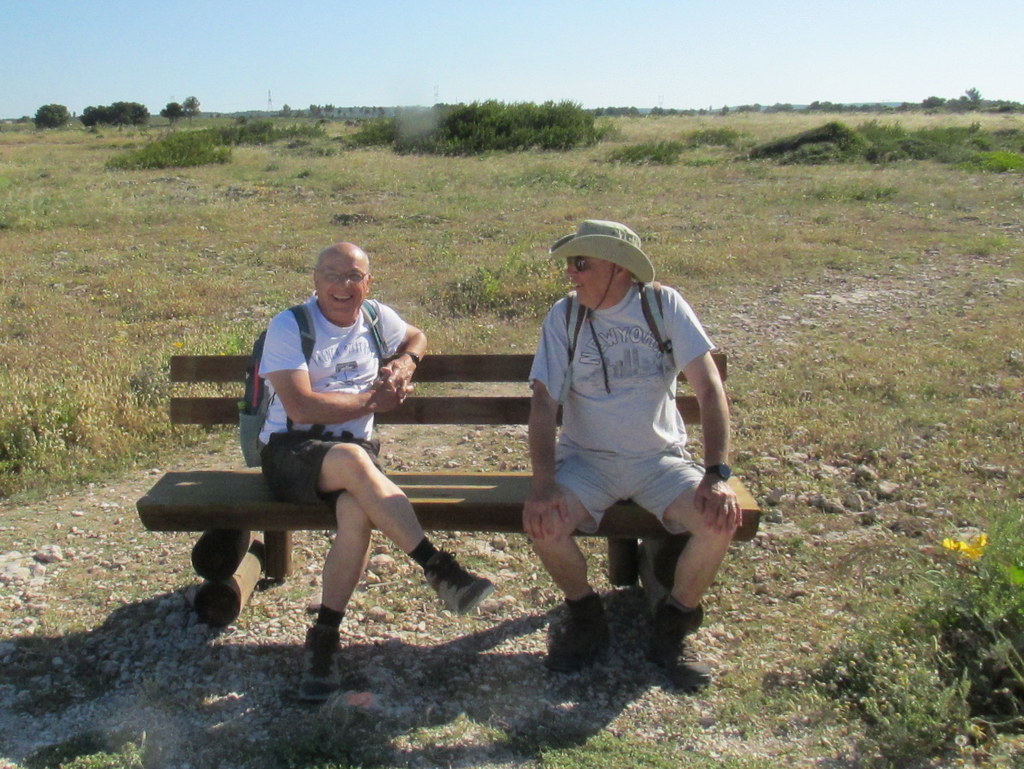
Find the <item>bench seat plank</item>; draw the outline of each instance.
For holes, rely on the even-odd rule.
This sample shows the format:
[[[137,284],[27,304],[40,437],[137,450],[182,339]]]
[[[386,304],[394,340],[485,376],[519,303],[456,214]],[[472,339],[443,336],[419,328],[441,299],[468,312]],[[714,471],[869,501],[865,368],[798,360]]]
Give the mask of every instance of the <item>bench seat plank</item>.
[[[279,502],[272,497],[258,469],[233,471],[211,470],[166,473],[136,505],[141,519],[147,529],[158,531],[202,531],[212,528],[231,528],[267,531],[334,529],[333,514],[328,505],[306,505]],[[407,472],[388,475],[408,495],[425,530],[522,532],[522,507],[529,490],[530,474],[520,472],[455,474],[451,473]],[[635,538],[664,535],[664,530],[655,518],[630,503],[618,503],[606,514],[598,536]],[[735,536],[735,540],[748,541],[756,534],[759,517],[757,504],[743,485],[733,478],[731,483],[739,496],[744,513],[744,524]]]

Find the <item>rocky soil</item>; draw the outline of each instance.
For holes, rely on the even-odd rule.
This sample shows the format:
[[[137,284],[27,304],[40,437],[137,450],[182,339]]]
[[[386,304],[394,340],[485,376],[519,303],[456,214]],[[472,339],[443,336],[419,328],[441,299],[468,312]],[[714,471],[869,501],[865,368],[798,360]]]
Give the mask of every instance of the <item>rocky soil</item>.
[[[461,618],[444,613],[412,564],[385,541],[377,539],[366,578],[343,625],[346,692],[322,708],[313,710],[292,698],[309,606],[318,600],[318,574],[327,534],[297,534],[297,573],[288,583],[256,592],[236,624],[219,630],[198,623],[189,603],[197,584],[188,561],[193,536],[144,532],[133,504],[166,468],[238,466],[235,445],[222,435],[186,456],[63,495],[0,507],[0,767],[22,762],[42,750],[80,753],[115,747],[120,738],[140,742],[167,767],[300,765],[344,754],[350,762],[420,766],[532,766],[543,748],[576,743],[603,730],[638,735],[653,742],[676,738],[703,755],[776,759],[780,765],[853,766],[847,735],[837,735],[833,745],[797,714],[784,730],[738,730],[719,715],[750,686],[781,686],[796,677],[801,658],[830,644],[811,629],[787,629],[795,613],[820,618],[828,633],[859,622],[849,591],[872,587],[869,553],[900,537],[926,547],[950,522],[942,510],[923,510],[865,456],[822,461],[795,446],[746,450],[752,486],[767,507],[758,540],[736,548],[713,595],[697,648],[716,668],[718,685],[683,702],[638,652],[648,628],[638,590],[613,590],[598,575],[603,564],[600,541],[586,541],[594,554],[593,572],[611,607],[614,642],[607,661],[587,673],[551,678],[541,665],[547,628],[559,599],[519,535],[434,537],[500,586],[476,616]],[[750,302],[697,309],[721,320],[715,335],[738,369],[766,370],[805,323],[840,325],[843,314],[912,313],[938,299],[917,289],[926,277],[933,287],[942,267],[925,265],[925,273],[837,279],[830,284],[779,287]],[[526,469],[522,429],[436,431],[416,435],[393,428],[383,436],[391,465],[413,470],[466,465]],[[835,564],[835,574],[812,573],[798,551],[804,532],[792,522],[799,515],[825,512],[836,522],[813,531],[817,561]],[[798,466],[804,480],[788,482],[786,468]]]

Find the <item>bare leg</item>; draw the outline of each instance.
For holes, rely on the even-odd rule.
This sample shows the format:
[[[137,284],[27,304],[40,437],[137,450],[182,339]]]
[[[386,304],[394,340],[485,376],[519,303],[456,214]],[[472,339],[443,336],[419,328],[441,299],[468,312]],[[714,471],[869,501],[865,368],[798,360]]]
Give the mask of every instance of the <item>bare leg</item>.
[[[539,557],[555,583],[569,600],[577,600],[594,592],[588,580],[586,559],[576,543],[572,535],[581,522],[589,518],[589,514],[573,493],[566,491],[566,498],[569,504],[569,521],[558,531],[552,535],[532,540],[532,544]]]
[[[676,564],[672,594],[673,598],[686,607],[695,608],[711,585],[725,557],[734,532],[717,530],[707,525],[703,516],[697,512],[694,506],[694,489],[690,488],[678,496],[665,512],[664,518],[683,525],[690,534],[690,538],[680,555]]]
[[[363,449],[355,444],[339,443],[332,447],[325,456],[321,470],[319,485],[321,491],[347,490],[367,519],[406,553],[411,552],[423,539],[424,533],[407,498],[399,488],[377,469]]]
[[[336,507],[337,531],[336,536],[324,562],[322,581],[322,605],[339,612],[344,611],[365,569],[369,549],[371,525],[369,520],[349,493],[344,493],[339,496]]]

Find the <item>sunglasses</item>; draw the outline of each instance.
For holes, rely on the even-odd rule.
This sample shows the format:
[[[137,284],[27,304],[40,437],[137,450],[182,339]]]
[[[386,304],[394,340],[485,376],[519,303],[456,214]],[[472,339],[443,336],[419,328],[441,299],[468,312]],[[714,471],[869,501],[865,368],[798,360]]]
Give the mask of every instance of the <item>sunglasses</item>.
[[[571,266],[575,272],[583,272],[590,268],[588,257],[583,256],[567,257],[567,267]]]

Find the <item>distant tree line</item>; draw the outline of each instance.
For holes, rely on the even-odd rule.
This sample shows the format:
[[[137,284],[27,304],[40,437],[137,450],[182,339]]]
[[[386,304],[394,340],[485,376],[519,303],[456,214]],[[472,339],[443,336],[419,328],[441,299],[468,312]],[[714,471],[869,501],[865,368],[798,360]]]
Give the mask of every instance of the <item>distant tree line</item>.
[[[657,107],[645,112],[635,107],[609,107],[593,109],[594,114],[600,116],[641,116],[645,114],[653,116],[666,115],[723,115],[731,113],[757,112],[772,113],[802,111],[826,113],[886,113],[916,111],[922,110],[935,113],[999,112],[1024,112],[1024,104],[1006,100],[985,100],[977,88],[971,88],[958,98],[948,99],[935,96],[928,97],[921,102],[904,102],[899,104],[877,103],[844,104],[827,101],[815,101],[806,106],[778,103],[771,105],[751,104],[730,107],[682,110]]]
[[[85,127],[94,127],[100,125],[124,126],[129,125],[135,126],[148,124],[150,113],[144,105],[134,102],[117,101],[109,106],[87,106],[78,118]],[[36,128],[40,129],[64,127],[72,120],[72,116],[66,106],[58,104],[47,104],[38,109],[33,119]],[[199,114],[200,104],[196,97],[190,96],[180,104],[173,102],[168,104],[161,112],[161,116],[169,119],[172,123],[183,117],[191,118]]]
[[[986,100],[977,88],[970,88],[959,97],[948,99],[932,95],[920,102],[847,104],[828,101],[815,101],[808,105],[781,103],[770,105],[752,104],[684,110],[658,107],[644,111],[636,107],[604,107],[586,110],[591,115],[611,117],[719,115],[750,112],[779,113],[801,111],[825,113],[895,113],[922,110],[934,113],[958,113],[981,112],[1015,113],[1024,112],[1024,104],[1006,100]],[[87,128],[102,125],[145,125],[151,117],[146,107],[136,102],[116,102],[110,105],[86,107],[79,119]],[[307,110],[294,109],[287,105],[275,114],[284,117],[324,119],[381,119],[396,113],[395,108],[375,107],[338,107],[332,104],[310,104]],[[74,118],[63,104],[47,104],[39,108],[33,120],[37,129],[61,128]],[[200,102],[191,95],[182,102],[169,102],[159,114],[173,123],[183,118],[192,118],[200,114]],[[433,107],[435,112],[446,112],[459,105],[438,104]]]

